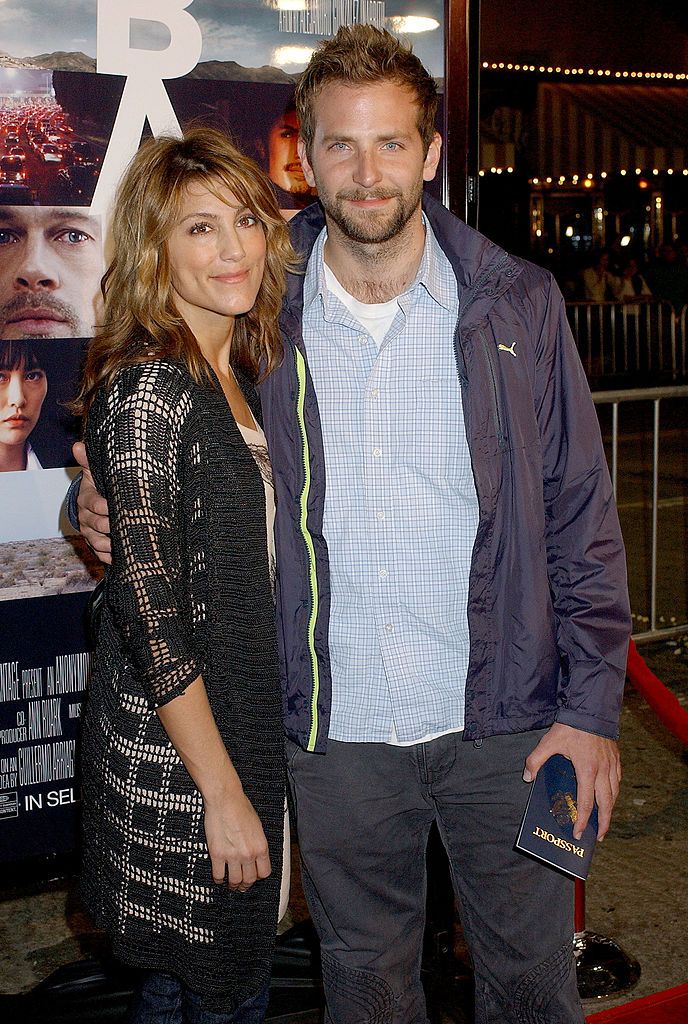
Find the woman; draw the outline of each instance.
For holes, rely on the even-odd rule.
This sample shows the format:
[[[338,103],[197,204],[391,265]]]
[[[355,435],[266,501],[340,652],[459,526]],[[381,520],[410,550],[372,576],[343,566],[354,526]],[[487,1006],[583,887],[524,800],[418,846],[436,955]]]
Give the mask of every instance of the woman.
[[[0,342],[0,472],[38,470],[42,467],[29,441],[29,436],[38,422],[47,391],[47,378],[35,345],[29,341],[17,340]]]
[[[79,403],[88,414],[85,444],[97,486],[110,505],[114,559],[106,577],[105,603],[83,733],[84,821],[83,893],[98,922],[112,935],[114,951],[123,961],[149,970],[133,1011],[132,1021],[253,1022],[263,1020],[277,917],[283,831],[283,745],[269,551],[269,471],[253,381],[273,368],[282,354],[276,325],[287,269],[295,264],[286,229],[263,173],[218,131],[197,126],[180,139],[162,138],[144,143],[127,170],[114,203],[113,261],[104,278],[105,323],[89,350]]]

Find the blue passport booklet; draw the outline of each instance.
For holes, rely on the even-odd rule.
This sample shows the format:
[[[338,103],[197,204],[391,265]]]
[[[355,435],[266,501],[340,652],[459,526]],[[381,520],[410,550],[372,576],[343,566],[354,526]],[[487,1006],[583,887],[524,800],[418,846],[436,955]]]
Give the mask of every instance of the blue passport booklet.
[[[531,785],[531,791],[516,842],[516,849],[532,856],[566,873],[582,880],[587,877],[597,837],[597,808],[595,804],[585,831],[579,841],[573,838],[574,825],[577,818],[577,789],[575,772],[572,762],[561,754],[555,754],[541,767],[535,780]]]

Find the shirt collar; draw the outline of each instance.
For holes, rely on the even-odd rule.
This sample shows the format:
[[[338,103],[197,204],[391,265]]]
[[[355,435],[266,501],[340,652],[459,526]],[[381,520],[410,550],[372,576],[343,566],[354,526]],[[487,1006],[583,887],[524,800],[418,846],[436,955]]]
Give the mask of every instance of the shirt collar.
[[[324,227],[317,237],[308,261],[304,281],[304,289],[303,293],[304,311],[308,309],[321,294],[325,305],[328,293],[324,276],[323,255],[324,244],[327,237],[327,231]]]
[[[441,306],[450,312],[455,312],[458,307],[458,301],[456,280],[449,261],[442,251],[427,218],[423,215],[423,221],[425,228],[425,243],[420,265],[413,287],[421,284],[433,299]]]
[[[423,221],[425,228],[425,241],[420,264],[414,281],[405,294],[411,294],[418,286],[422,286],[438,305],[451,312],[455,312],[458,307],[456,281],[450,265],[443,253],[427,219],[423,213]],[[328,292],[325,281],[323,262],[323,252],[328,230],[323,228],[316,239],[307,266],[304,282],[304,310],[308,309],[318,297],[322,296],[323,305],[327,309]]]
[[[37,456],[30,443],[27,440],[26,451],[26,455],[27,459],[26,470],[40,470],[43,468]]]

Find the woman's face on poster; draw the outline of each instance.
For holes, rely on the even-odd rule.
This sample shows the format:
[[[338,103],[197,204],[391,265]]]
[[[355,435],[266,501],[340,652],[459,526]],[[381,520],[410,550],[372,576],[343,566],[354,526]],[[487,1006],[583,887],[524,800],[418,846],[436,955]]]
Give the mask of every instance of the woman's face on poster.
[[[30,434],[38,421],[47,391],[47,378],[44,370],[37,366],[29,368],[23,363],[12,369],[0,369],[0,446],[6,447],[25,445]]]

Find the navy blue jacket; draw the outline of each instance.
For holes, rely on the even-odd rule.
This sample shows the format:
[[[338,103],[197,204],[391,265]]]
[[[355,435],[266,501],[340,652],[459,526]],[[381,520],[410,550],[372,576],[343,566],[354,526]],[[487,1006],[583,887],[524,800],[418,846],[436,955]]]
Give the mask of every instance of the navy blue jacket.
[[[465,739],[530,730],[559,722],[613,739],[617,737],[630,627],[624,551],[597,419],[557,287],[550,274],[503,251],[427,197],[424,210],[457,278],[460,311],[453,341],[480,515],[469,582],[470,658],[466,688]],[[261,387],[266,435],[273,460],[277,498],[276,536],[279,570],[277,605],[286,733],[307,750],[325,751],[332,695],[328,648],[329,574],[327,547],[322,528],[326,478],[318,407],[302,336],[303,276],[292,275],[281,320],[285,351],[283,363]],[[291,220],[293,243],[306,260],[324,221],[317,203]]]

